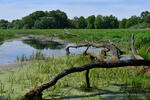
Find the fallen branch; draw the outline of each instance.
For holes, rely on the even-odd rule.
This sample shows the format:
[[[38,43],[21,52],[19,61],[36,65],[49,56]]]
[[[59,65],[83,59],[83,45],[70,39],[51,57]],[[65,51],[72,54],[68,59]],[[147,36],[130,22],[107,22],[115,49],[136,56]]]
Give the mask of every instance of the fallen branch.
[[[128,60],[126,61],[109,61],[103,62],[105,61],[99,62],[95,62],[87,64],[82,66],[76,67],[72,67],[65,70],[58,74],[49,82],[45,84],[40,85],[42,86],[38,86],[38,87],[33,89],[24,95],[21,100],[42,100],[42,92],[50,87],[54,86],[57,82],[60,79],[69,74],[77,72],[81,72],[87,70],[95,68],[115,68],[119,67],[132,66],[150,66],[150,60]]]
[[[131,41],[131,49],[133,54],[136,59],[140,59],[143,60],[144,58],[139,55],[138,54],[135,47],[134,46],[134,34],[132,34]]]
[[[150,53],[150,47],[149,47],[146,52],[147,54]]]
[[[117,49],[115,45],[111,44],[100,44],[92,43],[88,43],[90,44],[85,44],[74,46],[68,46],[66,49],[66,54],[69,55],[70,53],[69,48],[75,48],[86,47],[90,46],[88,47],[92,46],[90,47],[101,48],[107,48],[109,52],[110,50],[112,53],[112,59],[114,56],[115,59],[119,59],[119,55],[118,52],[121,51]]]

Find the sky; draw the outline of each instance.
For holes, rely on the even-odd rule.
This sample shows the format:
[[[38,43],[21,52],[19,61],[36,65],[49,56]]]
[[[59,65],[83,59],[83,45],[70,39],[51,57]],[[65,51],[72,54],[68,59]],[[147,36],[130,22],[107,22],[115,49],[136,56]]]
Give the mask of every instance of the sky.
[[[140,16],[140,13],[143,11],[150,11],[150,0],[0,0],[0,19],[5,19],[11,21],[15,19],[20,19],[25,16],[26,16],[31,13],[38,10],[48,11],[60,9],[59,10],[66,12],[69,18],[73,18],[75,16],[80,17],[78,16],[82,16],[87,17],[91,15],[95,15],[96,16],[100,14],[106,16],[104,15],[109,15],[111,14],[117,17],[119,19],[132,17],[130,16],[135,15]]]

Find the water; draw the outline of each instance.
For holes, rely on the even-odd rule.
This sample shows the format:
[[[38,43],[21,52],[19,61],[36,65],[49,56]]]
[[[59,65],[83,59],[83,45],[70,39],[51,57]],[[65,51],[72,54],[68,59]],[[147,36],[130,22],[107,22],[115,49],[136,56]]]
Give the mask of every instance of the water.
[[[19,58],[23,55],[27,56],[25,57],[30,57],[30,55],[34,52],[40,51],[41,52],[46,56],[51,56],[49,57],[56,56],[66,56],[66,53],[65,48],[70,45],[76,45],[72,43],[68,43],[64,41],[59,42],[55,41],[50,41],[46,43],[41,43],[34,41],[29,41],[31,40],[25,41],[24,41],[21,39],[16,39],[12,40],[6,41],[0,44],[0,65],[12,64],[15,63],[15,62],[18,56]],[[71,55],[72,54],[81,54],[86,48],[87,47],[83,47],[78,49],[72,48],[70,48]],[[89,48],[89,52],[92,52],[96,53],[100,52],[101,49],[95,48]]]

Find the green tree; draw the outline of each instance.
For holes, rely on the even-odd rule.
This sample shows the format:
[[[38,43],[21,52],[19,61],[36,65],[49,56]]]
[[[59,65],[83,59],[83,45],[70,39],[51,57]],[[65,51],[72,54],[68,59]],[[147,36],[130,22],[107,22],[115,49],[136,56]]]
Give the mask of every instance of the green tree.
[[[45,17],[46,15],[47,14],[43,11],[36,11],[32,13],[29,15],[30,18],[35,21],[40,19],[41,17]]]
[[[141,18],[145,19],[149,14],[150,16],[150,12],[148,11],[145,11],[141,12]]]
[[[9,22],[7,20],[1,19],[0,22],[0,29],[7,29]]]
[[[134,15],[135,16],[131,16],[127,21],[126,24],[126,28],[128,28],[139,23],[139,17],[138,17]]]
[[[94,28],[95,16],[94,15],[90,16],[87,18],[87,28],[91,29],[95,29]]]
[[[77,24],[78,28],[83,29],[87,27],[87,23],[85,18],[82,16],[78,19]]]
[[[41,17],[38,21],[37,19],[34,25],[34,28],[41,29],[48,29],[55,28],[56,27],[56,23],[55,18],[51,17]]]
[[[123,18],[119,23],[119,28],[126,28],[127,19],[125,18]]]
[[[72,20],[71,24],[72,23],[73,28],[78,28],[78,19],[79,19],[76,15]]]
[[[95,20],[94,25],[96,29],[98,29],[103,28],[103,16],[102,15],[98,15]]]
[[[12,28],[17,29],[22,29],[24,25],[23,24],[22,20],[16,19],[18,20],[14,20],[11,22],[12,26],[11,24]]]
[[[47,16],[50,17],[51,17],[55,18],[56,22],[56,28],[67,28],[68,26],[67,27],[68,23],[68,18],[65,12],[58,10],[52,10],[54,11],[47,12]]]
[[[32,29],[32,28],[34,25],[34,20],[29,16],[27,16],[22,19],[23,29]]]

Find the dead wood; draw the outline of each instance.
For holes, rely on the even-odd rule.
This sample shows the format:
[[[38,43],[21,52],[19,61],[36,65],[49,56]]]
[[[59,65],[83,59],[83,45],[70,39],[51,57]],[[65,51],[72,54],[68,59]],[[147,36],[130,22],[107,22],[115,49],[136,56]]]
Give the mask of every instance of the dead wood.
[[[69,48],[75,48],[86,47],[90,46],[88,47],[92,46],[90,47],[101,48],[107,48],[108,50],[106,51],[111,51],[112,53],[112,58],[119,59],[119,55],[118,52],[121,51],[117,48],[116,47],[114,44],[101,44],[91,43],[87,43],[89,44],[85,44],[74,46],[68,46],[66,49],[66,54],[69,55],[70,53]],[[87,50],[86,51],[87,53]]]
[[[115,68],[119,67],[134,66],[150,66],[150,60],[129,60],[125,61],[108,61],[104,62],[106,61],[96,62],[90,63],[82,66],[76,67],[71,67],[63,71],[58,74],[49,82],[45,84],[40,85],[42,86],[38,86],[38,87],[33,89],[24,95],[21,100],[42,100],[42,92],[50,87],[54,86],[57,82],[60,79],[69,74],[77,72],[81,72],[87,70],[95,68]]]
[[[150,53],[150,47],[149,47],[146,52],[147,54]]]
[[[89,74],[90,70],[88,69],[86,72],[86,76],[85,74],[86,78],[85,77],[86,80],[87,88],[90,88],[90,81]]]
[[[138,54],[135,47],[134,46],[134,34],[132,34],[131,41],[131,49],[133,54],[136,59],[140,59],[143,60],[144,58],[139,55]]]

